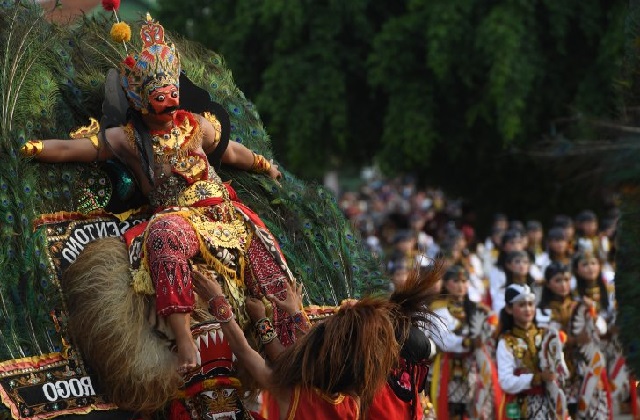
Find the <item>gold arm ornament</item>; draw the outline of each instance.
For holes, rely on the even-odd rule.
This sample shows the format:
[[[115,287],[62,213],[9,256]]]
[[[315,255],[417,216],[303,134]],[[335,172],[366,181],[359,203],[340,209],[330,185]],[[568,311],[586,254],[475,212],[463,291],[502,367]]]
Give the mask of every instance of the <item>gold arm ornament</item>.
[[[83,126],[78,128],[70,133],[70,137],[73,139],[77,139],[88,138],[91,142],[96,150],[100,149],[99,148],[99,143],[98,134],[100,131],[100,126],[98,121],[94,118],[90,118],[90,124],[87,126]]]
[[[20,154],[24,157],[33,157],[39,155],[43,151],[44,145],[43,141],[37,140],[30,140],[25,143],[20,149]]]
[[[263,156],[253,152],[253,163],[250,170],[253,172],[261,174],[268,173],[271,167],[270,162]]]
[[[218,146],[217,145],[220,141],[222,133],[222,129],[221,124],[215,115],[210,113],[211,112],[203,112],[202,116],[209,122],[211,123],[215,131],[216,132],[215,137],[213,140],[214,145]]]

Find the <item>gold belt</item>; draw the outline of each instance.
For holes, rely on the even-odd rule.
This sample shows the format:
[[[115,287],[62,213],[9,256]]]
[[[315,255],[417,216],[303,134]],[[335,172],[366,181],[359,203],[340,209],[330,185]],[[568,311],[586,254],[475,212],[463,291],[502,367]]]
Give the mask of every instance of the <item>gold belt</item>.
[[[178,206],[191,206],[200,201],[212,198],[220,198],[225,200],[229,200],[228,192],[226,188],[223,184],[209,181],[198,181],[183,189],[178,198]]]

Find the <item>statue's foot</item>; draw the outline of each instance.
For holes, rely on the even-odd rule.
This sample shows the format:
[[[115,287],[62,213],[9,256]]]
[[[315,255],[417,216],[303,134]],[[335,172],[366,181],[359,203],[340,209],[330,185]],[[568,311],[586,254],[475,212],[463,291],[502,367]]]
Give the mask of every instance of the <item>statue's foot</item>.
[[[183,374],[187,374],[199,369],[198,360],[198,349],[193,340],[191,339],[183,343],[177,342],[178,367],[178,373]]]

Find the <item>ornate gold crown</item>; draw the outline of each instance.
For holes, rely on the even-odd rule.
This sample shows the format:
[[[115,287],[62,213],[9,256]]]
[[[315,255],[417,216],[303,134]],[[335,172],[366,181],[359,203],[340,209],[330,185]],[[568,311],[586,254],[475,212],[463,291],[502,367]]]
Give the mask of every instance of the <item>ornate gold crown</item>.
[[[173,44],[166,44],[164,37],[164,28],[152,19],[148,12],[145,21],[141,27],[140,34],[143,44],[140,54],[128,55],[121,64],[121,84],[134,109],[141,110],[148,108],[148,96],[150,92],[159,87],[170,85],[179,85],[180,67],[179,56]]]

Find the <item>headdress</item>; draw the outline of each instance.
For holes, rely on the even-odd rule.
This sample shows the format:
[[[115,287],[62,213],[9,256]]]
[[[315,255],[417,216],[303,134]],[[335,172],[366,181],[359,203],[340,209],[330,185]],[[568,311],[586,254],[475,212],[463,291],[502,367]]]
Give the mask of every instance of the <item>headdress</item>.
[[[517,302],[526,301],[535,301],[535,294],[532,292],[530,287],[527,285],[510,284],[505,291],[505,302],[508,304],[512,304]]]
[[[595,213],[593,211],[589,210],[584,210],[577,215],[575,219],[576,222],[578,222],[597,221],[597,217]]]
[[[535,231],[539,231],[542,230],[542,224],[538,221],[534,220],[531,220],[526,223],[526,228],[527,232]]]
[[[164,29],[161,25],[152,19],[149,13],[146,14],[146,20],[141,27],[140,34],[143,44],[142,50],[137,54],[127,56],[121,64],[121,84],[130,102],[135,109],[140,110],[146,109],[148,105],[148,96],[150,92],[157,88],[168,85],[179,85],[180,67],[179,56],[174,45],[165,43]]]

